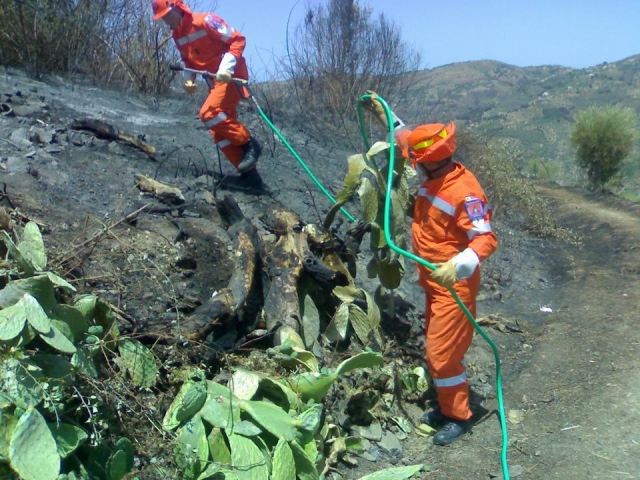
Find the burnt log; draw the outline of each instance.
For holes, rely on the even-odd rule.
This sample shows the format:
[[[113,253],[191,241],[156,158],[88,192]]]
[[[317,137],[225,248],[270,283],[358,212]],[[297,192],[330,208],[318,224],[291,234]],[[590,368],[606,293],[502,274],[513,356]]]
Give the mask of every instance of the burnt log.
[[[228,195],[217,206],[222,217],[229,226],[228,233],[232,237],[234,255],[233,260],[233,272],[226,288],[214,293],[212,297],[182,322],[182,327],[186,333],[186,338],[190,340],[204,340],[213,330],[217,324],[225,324],[232,328],[244,327],[250,329],[254,327],[262,305],[261,252],[261,243],[257,229],[242,213],[234,198]]]
[[[299,217],[293,212],[283,208],[266,213],[261,219],[278,237],[268,256],[268,276],[271,281],[265,296],[264,307],[264,316],[267,328],[270,332],[274,332],[273,343],[278,346],[291,330],[301,337],[300,300],[300,284],[305,274],[312,278],[325,290],[330,291],[335,285],[344,285],[349,282],[343,272],[330,269],[310,251],[308,235]]]
[[[90,131],[96,135],[96,137],[103,139],[124,142],[137,148],[144,152],[150,158],[156,160],[156,149],[140,139],[127,133],[104,121],[95,119],[83,119],[74,121],[70,127],[75,130],[85,130]]]

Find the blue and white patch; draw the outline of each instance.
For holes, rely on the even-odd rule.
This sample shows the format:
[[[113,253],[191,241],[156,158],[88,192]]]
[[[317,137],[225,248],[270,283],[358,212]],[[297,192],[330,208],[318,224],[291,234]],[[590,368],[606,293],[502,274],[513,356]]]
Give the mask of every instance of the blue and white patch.
[[[484,219],[486,212],[485,205],[483,201],[475,196],[469,196],[465,198],[465,210],[470,220],[473,222]]]
[[[216,15],[209,14],[205,18],[205,22],[211,29],[216,31],[222,35],[228,34],[229,30],[228,26],[224,22],[221,18]]]

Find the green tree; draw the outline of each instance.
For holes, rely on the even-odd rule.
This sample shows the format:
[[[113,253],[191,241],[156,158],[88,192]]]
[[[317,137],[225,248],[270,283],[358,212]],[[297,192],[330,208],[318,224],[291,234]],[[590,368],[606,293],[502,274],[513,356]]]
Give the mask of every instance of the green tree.
[[[579,167],[586,171],[590,185],[595,188],[602,188],[617,174],[621,171],[622,163],[630,154],[633,148],[636,136],[636,116],[634,111],[629,107],[609,106],[607,107],[591,107],[578,113],[575,117],[575,122],[570,135],[570,141],[576,149],[576,161]]]

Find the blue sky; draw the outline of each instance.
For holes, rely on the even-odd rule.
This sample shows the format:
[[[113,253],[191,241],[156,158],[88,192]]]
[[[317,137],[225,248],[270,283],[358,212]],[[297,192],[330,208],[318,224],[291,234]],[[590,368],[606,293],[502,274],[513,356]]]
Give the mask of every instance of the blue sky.
[[[582,68],[615,61],[640,53],[640,0],[509,0],[451,0],[447,2],[426,0],[364,0],[359,3],[371,6],[377,14],[382,12],[401,26],[403,38],[411,47],[421,52],[427,69],[451,63],[483,59],[496,60],[519,66],[555,65]],[[216,12],[247,37],[246,56],[255,79],[278,68],[273,57],[286,54],[287,20],[291,12],[290,34],[303,16],[307,0],[221,0],[215,1],[199,0],[197,11],[206,11],[217,4]]]

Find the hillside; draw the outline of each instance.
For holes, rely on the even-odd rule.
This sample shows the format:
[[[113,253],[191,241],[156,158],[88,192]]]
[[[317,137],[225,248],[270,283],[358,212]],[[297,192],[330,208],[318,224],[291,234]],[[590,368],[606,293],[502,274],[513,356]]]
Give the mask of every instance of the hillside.
[[[225,384],[236,370],[249,368],[265,374],[274,362],[268,339],[218,329],[202,344],[184,341],[184,322],[216,293],[227,288],[238,254],[232,232],[217,208],[232,194],[243,214],[255,224],[264,248],[272,252],[283,234],[269,227],[264,214],[274,209],[291,209],[302,219],[298,226],[319,223],[330,207],[283,145],[273,137],[255,113],[243,107],[240,115],[266,144],[260,168],[271,193],[260,196],[217,188],[218,172],[230,173],[228,162],[218,160],[214,146],[196,116],[204,91],[192,98],[176,96],[155,99],[83,85],[66,78],[50,77],[36,81],[13,69],[0,76],[1,102],[12,107],[13,115],[0,116],[0,178],[3,184],[1,204],[10,214],[11,235],[20,235],[29,219],[41,227],[50,264],[82,294],[96,294],[111,306],[123,339],[135,339],[148,348],[161,367],[151,387],[132,386],[131,372],[111,344],[102,340],[104,360],[95,379],[73,369],[75,393],[65,400],[72,408],[60,409],[60,418],[102,438],[111,450],[120,436],[130,439],[132,474],[144,480],[184,478],[176,450],[180,436],[162,429],[163,419],[184,379],[197,368]],[[640,338],[635,327],[639,298],[638,205],[555,186],[540,187],[538,193],[555,203],[560,226],[574,229],[585,239],[583,248],[533,236],[507,220],[502,209],[496,213],[495,225],[501,247],[483,266],[483,284],[478,307],[487,333],[499,347],[510,436],[509,457],[513,479],[636,478],[639,470],[636,425],[640,414],[635,392],[640,384],[636,351]],[[495,367],[491,348],[477,335],[467,358],[477,420],[472,434],[448,448],[437,447],[411,425],[423,413],[426,399],[413,386],[413,369],[422,365],[424,295],[411,265],[395,295],[396,309],[382,320],[384,365],[380,369],[350,376],[331,390],[324,403],[327,432],[318,447],[334,469],[325,478],[355,479],[387,467],[424,463],[421,480],[500,478],[500,428],[496,420]],[[313,124],[303,126],[315,135],[303,134],[300,124],[279,115],[277,125],[325,186],[335,193],[340,189],[349,151]],[[120,141],[106,140],[72,126],[76,119],[99,118],[158,149],[154,159]],[[137,173],[180,187],[187,201],[180,207],[168,207],[137,187]],[[7,394],[1,390],[0,478],[16,478],[7,465],[8,439],[21,409],[7,408]],[[349,350],[325,347],[322,366],[331,368],[364,346],[354,339]],[[376,283],[365,275],[369,254],[365,248],[357,256],[357,285],[373,293]],[[236,442],[244,476],[229,474],[225,478],[256,479],[250,467],[260,467],[263,457],[249,462]],[[458,79],[469,63],[435,69]],[[68,470],[88,455],[83,446],[64,462]],[[481,62],[474,81],[481,83],[482,69],[501,65]],[[245,419],[234,433],[254,435]],[[14,371],[0,370],[2,387]],[[349,202],[348,209],[358,217],[358,203]],[[364,451],[347,450],[347,445],[363,445]],[[17,273],[5,266],[5,281]],[[519,68],[508,74],[526,80]],[[57,416],[43,408],[51,425]],[[454,108],[457,96],[452,93],[447,105]],[[106,459],[99,456],[87,464],[94,466]],[[341,216],[338,233],[348,224]],[[208,357],[197,356],[204,344]],[[564,75],[566,68],[547,71]]]
[[[583,69],[577,69],[558,66],[518,67],[494,61],[478,61],[458,63],[418,72],[415,83],[397,107],[400,116],[411,123],[423,120],[454,120],[482,136],[515,140],[524,153],[521,167],[524,172],[531,173],[537,162],[546,164],[552,174],[549,179],[567,185],[575,184],[579,174],[573,166],[573,153],[568,138],[574,115],[579,111],[593,105],[619,104],[633,108],[640,114],[640,54],[614,63],[607,63]],[[627,177],[632,176],[629,189],[640,194],[640,177],[637,173],[640,156],[640,149],[634,153],[635,167],[626,169]]]

